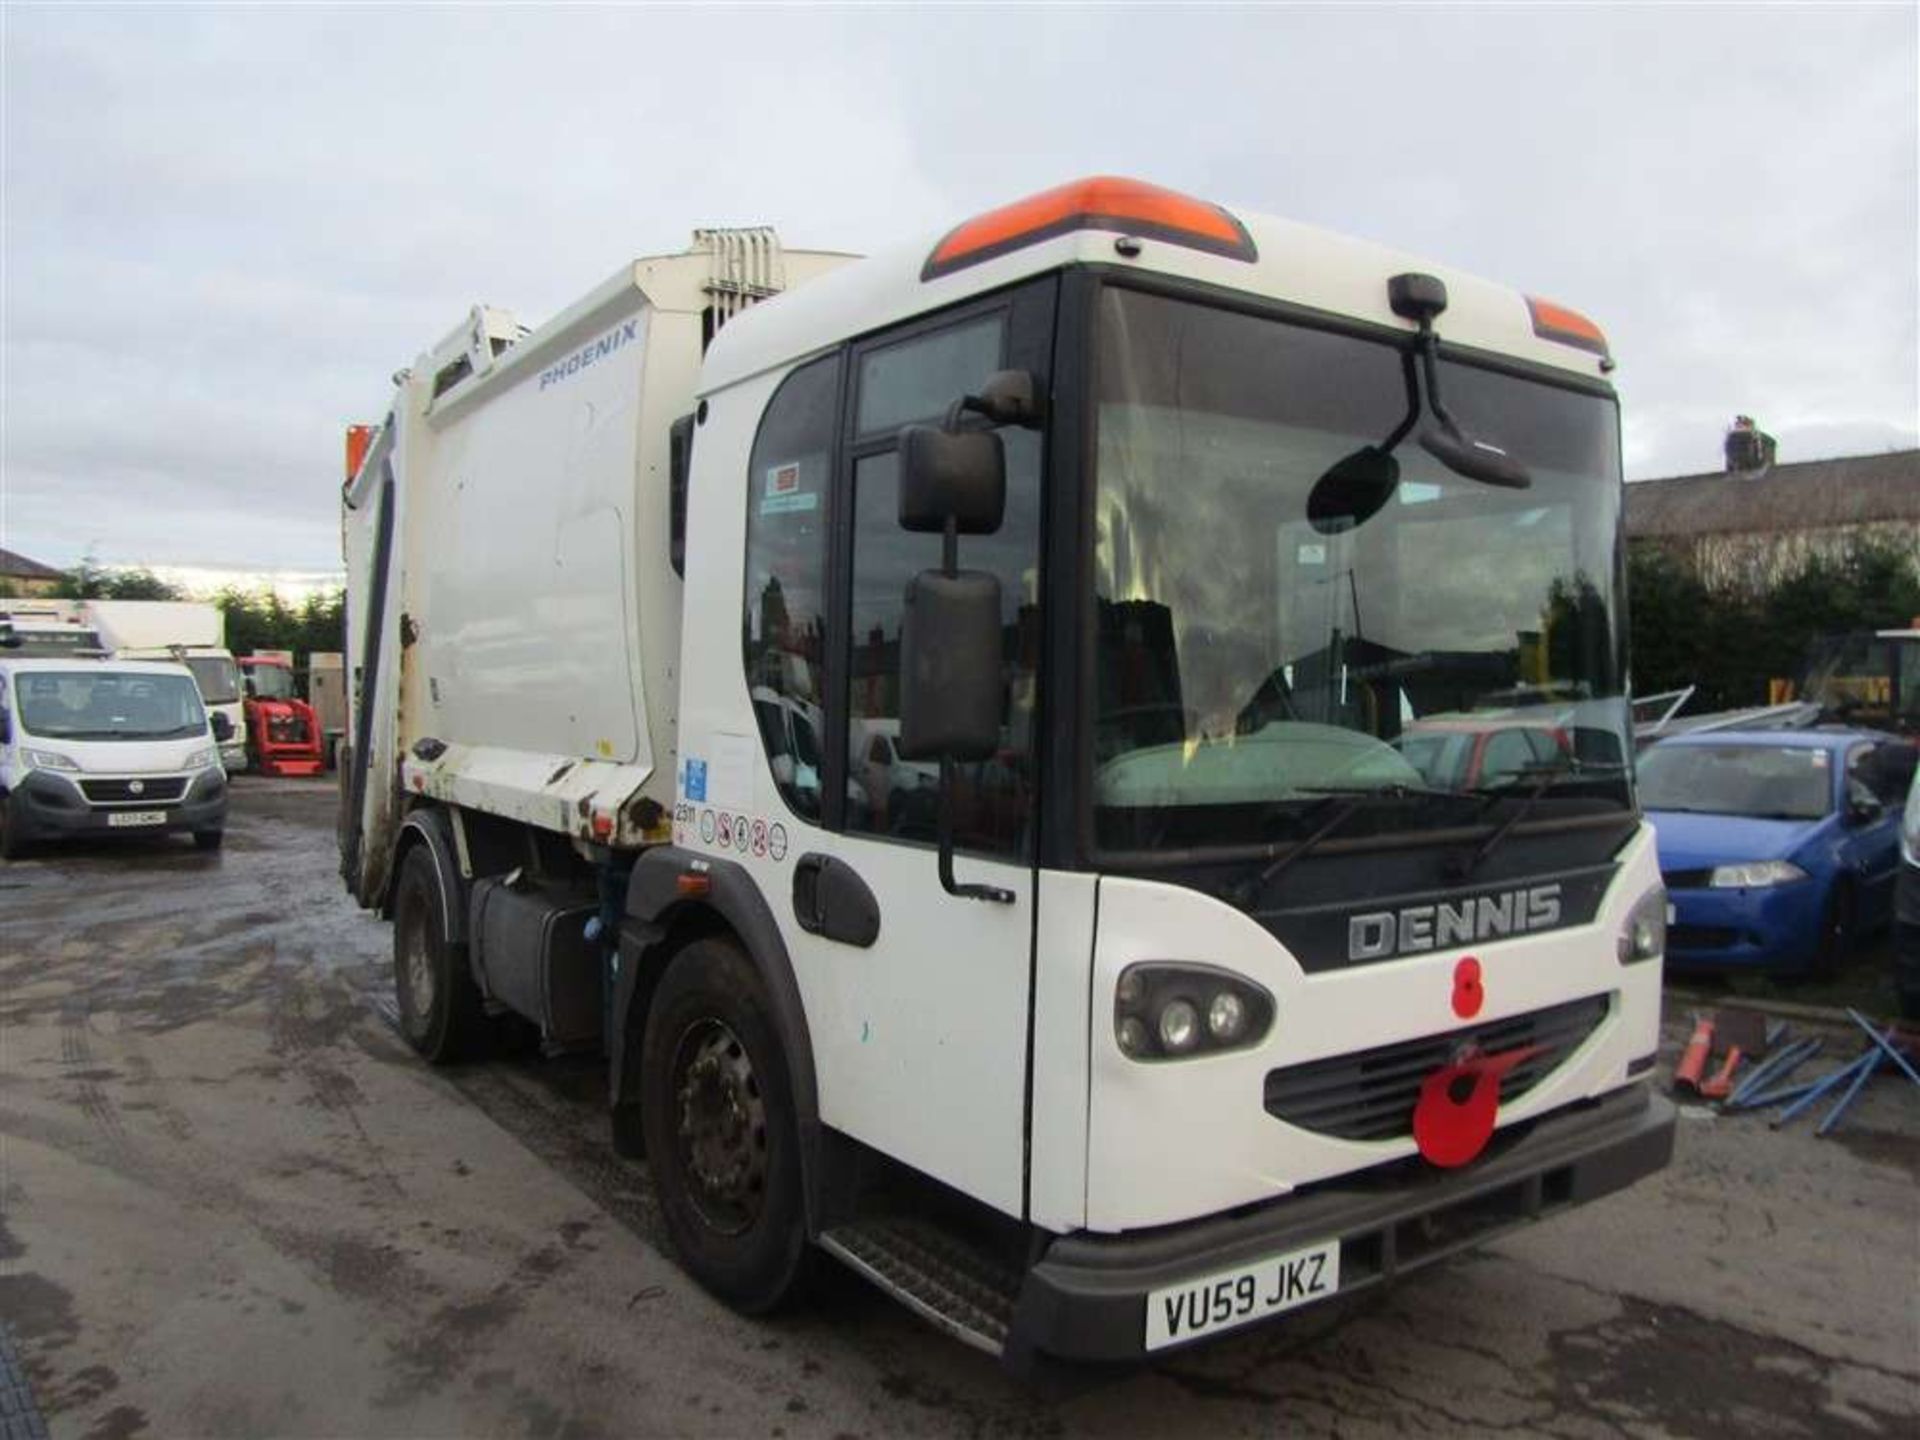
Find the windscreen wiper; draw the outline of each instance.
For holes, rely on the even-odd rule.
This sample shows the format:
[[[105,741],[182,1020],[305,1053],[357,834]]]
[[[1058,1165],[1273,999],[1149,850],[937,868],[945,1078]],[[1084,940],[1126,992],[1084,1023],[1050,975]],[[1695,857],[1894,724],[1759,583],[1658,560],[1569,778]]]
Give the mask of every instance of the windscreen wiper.
[[[1627,767],[1619,763],[1585,764],[1574,760],[1569,763],[1525,767],[1518,774],[1533,774],[1535,778],[1522,803],[1455,872],[1455,878],[1464,879],[1472,875],[1488,857],[1534,809],[1542,798],[1560,782],[1571,779],[1586,779],[1594,776],[1623,774]],[[1508,786],[1483,787],[1474,793],[1488,797],[1493,804],[1510,794]]]
[[[1326,818],[1304,838],[1272,857],[1264,869],[1232,889],[1232,893],[1238,904],[1246,905],[1276,877],[1315,848],[1361,809],[1386,803],[1401,803],[1413,797],[1435,797],[1458,798],[1467,793],[1413,784],[1395,784],[1386,786],[1325,787],[1303,786],[1295,788],[1301,793],[1315,795],[1319,807],[1327,810]]]

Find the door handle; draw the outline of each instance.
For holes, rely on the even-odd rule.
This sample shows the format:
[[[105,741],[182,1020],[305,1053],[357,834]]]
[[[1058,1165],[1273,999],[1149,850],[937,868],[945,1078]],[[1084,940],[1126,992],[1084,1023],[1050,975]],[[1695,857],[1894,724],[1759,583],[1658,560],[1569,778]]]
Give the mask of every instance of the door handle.
[[[792,889],[792,902],[797,923],[805,930],[839,942],[866,948],[876,942],[880,929],[880,910],[872,891],[851,866],[836,857],[815,852],[803,855],[796,861]]]

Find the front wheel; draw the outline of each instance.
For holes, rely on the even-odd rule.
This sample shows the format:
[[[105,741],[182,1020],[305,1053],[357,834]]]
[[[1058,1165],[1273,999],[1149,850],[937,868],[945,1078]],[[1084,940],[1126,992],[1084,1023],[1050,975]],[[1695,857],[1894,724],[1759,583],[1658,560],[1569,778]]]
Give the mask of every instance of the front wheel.
[[[0,858],[9,861],[23,858],[27,851],[27,843],[15,818],[11,813],[11,802],[9,797],[0,795]]]
[[[468,966],[465,948],[449,942],[444,928],[439,870],[425,846],[415,846],[405,855],[396,884],[393,912],[396,997],[402,1034],[418,1053],[436,1065],[480,1056],[484,1049],[488,1028],[483,1003]]]
[[[1856,914],[1852,891],[1844,882],[1836,883],[1823,910],[1820,931],[1811,972],[1817,978],[1830,979],[1837,975],[1853,948]]]
[[[670,961],[648,1016],[643,1039],[641,1117],[647,1153],[666,1224],[686,1268],[705,1288],[743,1313],[766,1313],[794,1296],[803,1283],[810,1255],[805,1229],[797,1121],[787,1061],[759,974],[736,944],[709,937],[691,943]]]

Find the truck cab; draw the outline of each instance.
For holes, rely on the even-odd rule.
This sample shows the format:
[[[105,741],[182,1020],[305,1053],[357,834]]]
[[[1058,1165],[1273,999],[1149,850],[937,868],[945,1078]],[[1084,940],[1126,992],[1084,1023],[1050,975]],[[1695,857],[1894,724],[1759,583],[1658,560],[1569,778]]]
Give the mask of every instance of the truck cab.
[[[1400,1274],[1494,1230],[1605,1194],[1666,1162],[1674,1116],[1648,1089],[1657,1046],[1665,894],[1632,790],[1622,600],[1618,408],[1602,333],[1569,309],[1373,247],[1124,180],[1068,185],[811,280],[730,318],[620,478],[594,488],[552,358],[608,332],[583,324],[512,341],[469,392],[407,389],[348,487],[353,612],[369,618],[342,866],[350,886],[394,915],[402,1022],[431,1059],[460,1053],[490,1005],[560,1015],[570,972],[603,980],[614,1136],[647,1158],[677,1247],[703,1284],[746,1311],[785,1299],[817,1246],[964,1340],[1009,1359],[1134,1360]],[[470,569],[518,552],[451,519],[490,487],[478,428],[488,407],[519,416],[515,443],[576,457],[561,479],[515,511],[526,563],[565,568],[581,516],[621,526],[598,643],[624,657],[631,703],[603,752],[513,709],[535,672],[526,617],[468,610]],[[1489,728],[1521,698],[1552,745],[1524,764],[1427,775],[1402,750],[1423,716]],[[554,940],[514,948],[498,936],[545,934],[570,907],[615,941],[602,976]],[[657,352],[625,380],[658,415]],[[566,574],[549,597],[555,617],[588,614]]]

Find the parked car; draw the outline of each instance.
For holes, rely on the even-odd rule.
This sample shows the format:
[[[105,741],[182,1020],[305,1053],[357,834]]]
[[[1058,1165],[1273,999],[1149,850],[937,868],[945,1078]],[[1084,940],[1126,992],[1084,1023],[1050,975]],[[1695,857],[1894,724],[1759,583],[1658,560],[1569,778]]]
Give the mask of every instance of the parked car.
[[[1899,844],[1901,864],[1896,886],[1896,911],[1894,941],[1895,982],[1902,1016],[1910,1020],[1920,1019],[1920,774],[1916,774],[1910,786],[1901,827]]]
[[[1672,737],[1643,752],[1638,764],[1640,802],[1656,830],[1660,863],[1670,896],[1668,967],[1750,967],[1830,974],[1862,933],[1891,918],[1904,778],[1911,775],[1912,747],[1896,737],[1860,730],[1821,729],[1810,731],[1729,730]]]
[[[1472,789],[1510,782],[1540,768],[1564,764],[1572,751],[1564,729],[1541,720],[1513,717],[1442,716],[1414,721],[1393,744],[1419,770],[1426,783],[1437,788]]]
[[[100,660],[0,659],[0,856],[15,860],[36,840],[127,833],[190,833],[199,849],[210,850],[221,846],[227,806],[226,778],[217,745],[232,732],[224,714],[210,719],[191,671],[181,664]]]

